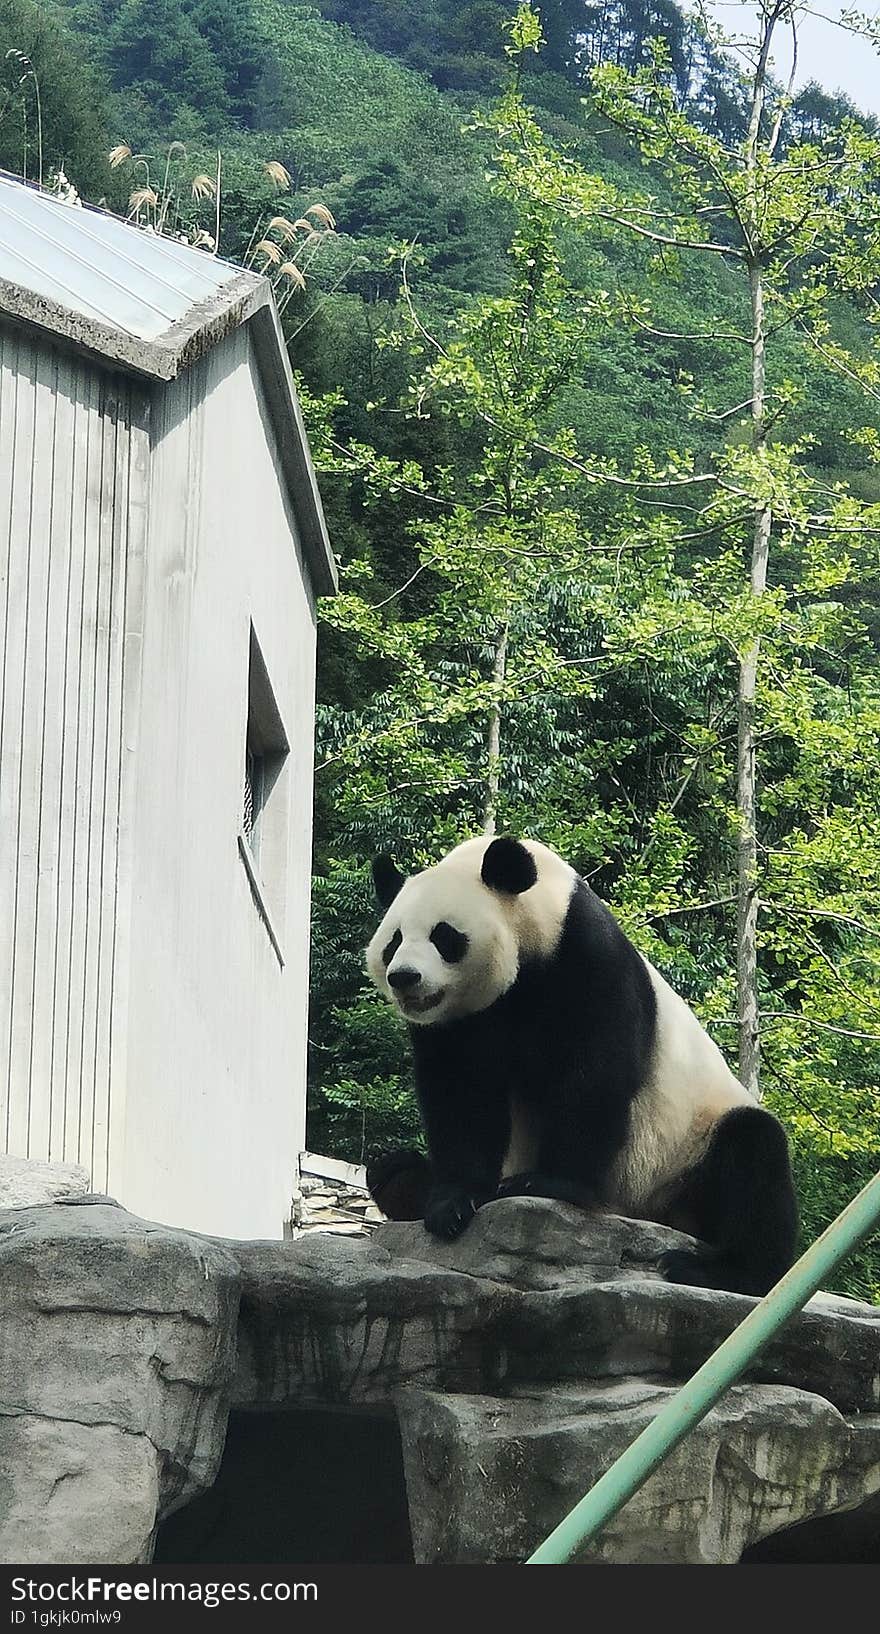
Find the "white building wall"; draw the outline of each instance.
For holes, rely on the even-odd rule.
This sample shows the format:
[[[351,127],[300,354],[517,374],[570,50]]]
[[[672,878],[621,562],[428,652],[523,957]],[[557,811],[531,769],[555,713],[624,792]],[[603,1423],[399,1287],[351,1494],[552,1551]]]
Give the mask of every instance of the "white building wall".
[[[122,751],[137,683],[148,454],[144,398],[130,383],[25,334],[0,326],[0,1147],[18,1155],[85,1163],[99,1189],[107,1184],[114,1054],[110,1014],[124,1027],[124,985],[116,987],[116,971],[125,964],[126,808],[130,756]]]
[[[125,1084],[124,1148],[111,1159],[110,1187],[128,1208],[167,1222],[223,1235],[278,1237],[289,1214],[297,1153],[304,1143],[315,633],[313,607],[247,330],[238,330],[155,399],[135,826]],[[290,746],[278,793],[287,798],[286,856],[275,860],[268,902],[282,958],[274,947],[239,851],[251,621],[258,639]]]

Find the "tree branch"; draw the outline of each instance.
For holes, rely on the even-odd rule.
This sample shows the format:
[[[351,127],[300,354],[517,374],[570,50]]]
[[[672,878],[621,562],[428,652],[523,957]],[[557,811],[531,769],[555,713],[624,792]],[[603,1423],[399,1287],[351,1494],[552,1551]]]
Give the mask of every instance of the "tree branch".
[[[740,249],[710,241],[701,241],[674,237],[657,233],[641,226],[634,222],[611,212],[596,210],[596,218],[633,232],[650,241],[670,248],[712,253],[738,260],[743,260],[744,252]]]

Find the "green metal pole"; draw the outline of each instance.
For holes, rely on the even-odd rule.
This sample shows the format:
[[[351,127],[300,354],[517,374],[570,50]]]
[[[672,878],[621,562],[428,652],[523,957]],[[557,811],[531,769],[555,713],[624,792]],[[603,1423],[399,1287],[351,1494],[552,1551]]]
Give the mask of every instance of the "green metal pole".
[[[756,1354],[781,1327],[818,1290],[827,1276],[880,1224],[880,1176],[879,1172],[659,1413],[531,1556],[525,1564],[564,1564],[599,1532],[755,1359]]]

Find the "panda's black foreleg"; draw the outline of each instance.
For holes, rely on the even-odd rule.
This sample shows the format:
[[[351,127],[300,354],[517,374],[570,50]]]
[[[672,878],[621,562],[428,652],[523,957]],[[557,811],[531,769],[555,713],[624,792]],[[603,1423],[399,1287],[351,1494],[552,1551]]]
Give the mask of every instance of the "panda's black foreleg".
[[[760,1107],[739,1106],[728,1113],[717,1125],[706,1154],[686,1178],[678,1202],[693,1220],[696,1233],[705,1246],[698,1251],[674,1250],[663,1256],[659,1264],[668,1281],[753,1295],[764,1295],[790,1267],[794,1258],[798,1226],[797,1205],[785,1132],[775,1118]]]
[[[483,1037],[478,1029],[458,1027],[424,1040],[419,1029],[413,1029],[416,1088],[426,1134],[430,1164],[430,1181],[425,1196],[423,1216],[426,1229],[433,1235],[450,1241],[461,1233],[481,1206],[495,1196],[510,1131],[509,1099],[503,1075],[503,1057],[493,1036]]]
[[[544,1084],[541,1099],[541,1132],[534,1169],[505,1178],[499,1185],[497,1196],[536,1196],[571,1203],[588,1210],[601,1204],[609,1169],[626,1141],[629,1123],[629,1099],[614,1082],[592,1082],[589,1094],[585,1094],[581,1077],[573,1073],[569,1080],[563,1075],[550,1086]]]

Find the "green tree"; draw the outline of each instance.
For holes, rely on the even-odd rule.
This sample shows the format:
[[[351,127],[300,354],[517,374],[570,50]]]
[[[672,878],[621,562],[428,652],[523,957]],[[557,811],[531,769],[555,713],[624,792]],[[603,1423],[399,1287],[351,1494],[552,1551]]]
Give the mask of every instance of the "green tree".
[[[68,33],[60,19],[31,0],[0,0],[0,168],[37,181],[41,149],[44,182],[63,168],[84,195],[98,197],[107,188],[107,115],[105,87],[80,46]]]
[[[214,53],[207,49],[193,15],[176,0],[122,0],[110,23],[106,47],[107,61],[114,86],[137,83],[157,111],[161,111],[169,122],[173,122],[182,103],[192,108],[214,128],[230,121],[231,114],[223,73]]]

